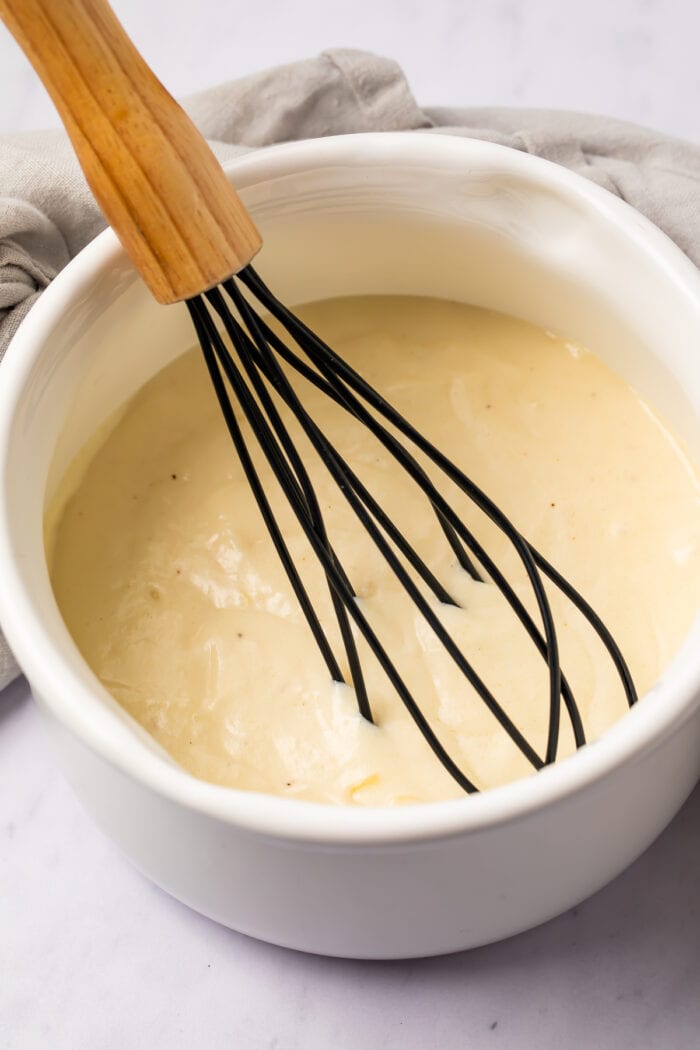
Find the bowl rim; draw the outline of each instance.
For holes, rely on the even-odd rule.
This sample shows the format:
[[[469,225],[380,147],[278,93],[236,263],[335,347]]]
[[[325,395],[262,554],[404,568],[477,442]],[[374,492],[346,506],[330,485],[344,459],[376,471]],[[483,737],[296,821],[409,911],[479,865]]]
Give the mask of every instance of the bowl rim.
[[[0,498],[0,623],[28,678],[54,717],[92,751],[122,772],[172,802],[238,828],[278,839],[340,846],[367,845],[378,846],[468,835],[529,816],[574,795],[657,747],[681,729],[700,704],[700,657],[683,649],[647,695],[601,737],[573,755],[526,778],[468,797],[401,807],[349,807],[291,799],[216,785],[199,780],[167,759],[141,747],[136,754],[127,753],[86,721],[75,718],[76,698],[95,696],[64,662],[60,647],[24,584],[13,550],[9,501]],[[598,219],[618,229],[653,259],[662,274],[690,298],[697,311],[700,332],[700,273],[680,249],[653,224],[620,199],[564,167],[505,146],[448,134],[428,134],[424,131],[363,133],[278,144],[228,160],[223,167],[239,189],[294,173],[343,165],[361,168],[380,164],[429,166],[433,163],[461,170],[489,170],[528,179],[589,209]],[[57,276],[30,311],[10,343],[0,386],[0,493],[6,492],[12,416],[58,316],[90,290],[126,254],[109,228],[82,250]]]

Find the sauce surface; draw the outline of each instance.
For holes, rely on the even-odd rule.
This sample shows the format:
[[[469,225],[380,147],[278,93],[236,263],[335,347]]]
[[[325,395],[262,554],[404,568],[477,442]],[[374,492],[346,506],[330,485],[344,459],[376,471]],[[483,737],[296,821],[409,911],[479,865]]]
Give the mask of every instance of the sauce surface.
[[[324,802],[381,806],[458,797],[463,793],[431,752],[374,659],[360,645],[376,726],[360,718],[352,689],[333,683],[290,588],[237,460],[197,348],[174,361],[141,389],[83,470],[79,484],[56,498],[64,505],[48,538],[53,586],[63,617],[84,658],[111,694],[174,758],[197,777],[224,785]],[[513,318],[456,303],[418,298],[362,297],[306,305],[297,312],[497,502],[520,530],[587,598],[612,631],[630,666],[639,694],[648,690],[677,651],[696,613],[700,591],[700,487],[696,471],[654,411],[590,352]],[[368,432],[303,380],[296,384],[309,411],[459,603],[459,609],[431,602],[463,651],[530,742],[543,755],[548,723],[547,667],[493,584],[474,582],[460,569],[423,497]],[[532,773],[532,768],[473,692],[386,566],[304,438],[296,439],[316,487],[328,531],[364,610],[449,753],[481,789]],[[595,635],[569,603],[550,587],[564,670],[573,688],[590,741],[626,712],[625,698],[614,668]],[[255,457],[286,538],[339,658],[343,656],[324,579],[296,521],[259,456]],[[438,484],[535,613],[531,593],[512,547],[466,499],[442,480]],[[558,758],[574,750],[570,725],[563,715]]]

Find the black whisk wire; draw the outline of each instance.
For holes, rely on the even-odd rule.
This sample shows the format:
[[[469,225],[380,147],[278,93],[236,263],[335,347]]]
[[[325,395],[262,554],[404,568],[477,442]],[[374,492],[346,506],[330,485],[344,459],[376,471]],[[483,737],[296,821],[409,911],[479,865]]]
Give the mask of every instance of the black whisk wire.
[[[370,405],[410,440],[492,520],[511,541],[532,571],[539,567],[566,596],[591,624],[607,651],[621,679],[629,707],[638,701],[637,693],[625,660],[610,631],[583,596],[531,545],[527,543],[503,513],[488,496],[356,372],[279,300],[264,283],[252,266],[247,266],[237,276],[271,316],[275,317],[319,369],[334,388],[346,384],[354,390]],[[435,502],[505,595],[524,626],[528,615],[503,576],[494,577],[495,564],[429,482],[427,487],[435,496]],[[352,410],[385,444],[385,438],[377,427],[375,420],[355,398]],[[299,361],[282,340],[277,339],[274,343],[278,353],[297,368]],[[396,442],[390,450],[410,473],[413,469],[405,449]],[[539,582],[531,579],[535,594],[546,598]],[[573,708],[569,713],[576,736],[574,721],[581,723]],[[527,547],[532,557],[531,563],[521,546]],[[582,746],[586,740],[576,738],[577,746]],[[561,689],[566,701],[567,690]],[[298,368],[307,377],[306,369]],[[225,289],[232,282],[224,282]]]
[[[306,508],[306,527],[314,530],[343,579],[346,589],[351,590],[351,585],[328,539],[327,531],[314,489],[300,456],[248,352],[249,341],[244,332],[227,310],[220,292],[214,288],[206,297],[218,313],[225,319],[226,327],[253,389],[267,418],[256,416],[258,424],[264,428],[261,432],[264,440],[261,444],[277,475],[282,478],[285,491],[291,486],[294,491],[297,504]],[[359,709],[366,719],[373,721],[360,660],[346,610],[340,595],[327,576],[330,595],[348,660],[350,675],[357,696]],[[210,339],[223,369],[239,398],[244,398],[246,415],[253,426],[251,414],[255,412],[255,402],[248,394],[241,377],[215,328],[211,328],[211,320],[207,318]],[[279,444],[275,442],[267,421],[271,424]]]
[[[210,319],[202,300],[194,299],[187,302],[188,307],[218,401],[228,429],[245,474],[266,525],[301,608],[333,680],[342,681],[342,673],[306,590],[297,571],[251,457],[244,437],[235,415],[217,360],[210,337]]]
[[[546,640],[542,637],[530,615],[502,573],[451,508],[437,492],[428,477],[415,459],[366,409],[338,379],[331,375],[333,386],[311,368],[288,347],[261,319],[257,318],[258,324],[270,346],[301,375],[366,425],[415,480],[431,502],[448,541],[459,562],[476,581],[482,579],[458,537],[462,537],[506,598],[545,660],[551,662]],[[557,682],[550,670],[550,716],[546,762],[552,762],[556,753],[559,726]],[[569,716],[577,747],[585,744],[585,735],[581,719],[568,683],[561,673],[556,656],[556,664],[559,671],[561,692]],[[226,281],[223,286],[235,304],[240,295],[232,281]],[[248,272],[243,270],[239,276],[246,277]],[[259,362],[264,371],[264,362]]]
[[[258,445],[292,509],[325,574],[360,713],[372,722],[371,704],[352,627],[352,620],[433,752],[461,788],[469,793],[479,790],[446,751],[366,617],[342,563],[331,544],[315,491],[298,449],[279,412],[271,390],[285,403],[376,547],[449,656],[514,743],[536,770],[556,760],[562,700],[578,747],[586,742],[584,727],[573,693],[561,670],[555,624],[540,573],[544,573],[588,620],[607,650],[618,673],[630,707],[638,699],[628,667],[608,628],[581,595],[522,537],[499,508],[370,385],[274,296],[250,265],[236,276],[263,308],[282,325],[306,360],[287,344],[256,311],[232,278],[221,285],[235,309],[235,317],[218,287],[187,303],[219,404],[245,474],[286,573],[333,681],[345,680],[327,636],[285,542],[231,402],[230,388]],[[452,638],[408,570],[409,565],[441,604],[457,604],[400,530],[305,409],[276,356],[366,426],[409,475],[430,502],[448,543],[459,563],[477,582],[483,578],[477,564],[500,590],[549,667],[549,716],[545,757],[541,757],[516,726]],[[443,472],[509,539],[522,563],[533,591],[543,628],[543,634],[506,578],[406,447],[380,421],[379,416],[407,438]],[[208,308],[220,318],[239,364],[235,362]]]
[[[188,304],[199,337],[210,374],[213,380],[212,364],[219,381],[213,383],[223,410],[221,391],[226,392],[221,373],[217,366],[217,360],[229,380],[257,440],[288,500],[327,577],[337,592],[423,736],[444,767],[464,790],[470,793],[478,789],[460,769],[442,745],[360,608],[343,572],[338,569],[329,550],[311,524],[306,505],[300,500],[273,451],[274,440],[269,427],[242,380],[202,301],[190,300]],[[268,502],[258,478],[240,428],[236,421],[234,443],[239,456],[244,448],[244,470],[249,481],[254,476],[258,483],[250,485],[267,524],[271,513]],[[271,536],[297,594],[299,588],[308,601],[308,597],[294,568],[290,574],[288,552],[275,521]],[[342,676],[331,673],[335,681],[343,681]],[[225,412],[225,418],[230,431],[230,414]],[[313,612],[313,620],[317,625],[319,620]],[[308,620],[307,607],[303,605],[303,610]]]
[[[354,391],[407,436],[463,491],[494,521],[511,542],[524,566],[532,587],[543,623],[545,635],[542,652],[549,668],[549,724],[545,763],[553,762],[557,752],[560,722],[561,673],[555,625],[542,581],[527,544],[501,511],[480,489],[406,420],[373,388],[271,293],[252,268],[248,267],[237,275],[269,312],[276,317],[333,388],[340,393],[354,415],[363,422],[422,488],[424,492],[501,589],[523,623],[530,622],[520,615],[521,604],[500,571],[454,511],[447,503],[407,451],[378,421],[356,397]],[[563,694],[578,747],[586,741],[579,713],[568,685]],[[236,294],[234,281],[223,284],[228,293]],[[488,705],[488,695],[479,693]],[[532,630],[540,635],[533,623]]]
[[[359,480],[337,451],[328,441],[303,407],[291,386],[267,348],[257,326],[257,319],[249,306],[235,288],[235,304],[266,365],[275,376],[278,390],[328,469],[340,490],[379,551],[445,649],[497,719],[526,757],[537,769],[545,764],[514,724],[448,633],[377,527],[358,494]],[[235,346],[246,368],[250,368],[250,356],[246,337],[240,328],[228,324]],[[405,548],[411,552],[412,563],[421,562],[417,554],[405,540]],[[219,302],[219,293],[214,293],[212,301]],[[455,604],[448,596],[450,604]]]

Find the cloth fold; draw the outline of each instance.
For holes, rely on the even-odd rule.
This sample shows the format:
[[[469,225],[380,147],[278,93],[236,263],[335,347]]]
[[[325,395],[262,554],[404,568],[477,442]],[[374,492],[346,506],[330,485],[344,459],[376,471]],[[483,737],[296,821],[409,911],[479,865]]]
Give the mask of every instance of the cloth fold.
[[[336,48],[311,59],[269,70],[204,91],[185,101],[185,107],[223,162],[244,151],[280,142],[356,132],[418,130],[467,136],[492,141],[544,157],[570,168],[626,200],[670,235],[696,264],[700,266],[700,147],[619,120],[558,111],[484,108],[419,108],[400,68],[394,61],[360,51]],[[61,131],[0,136],[0,359],[23,317],[60,269],[106,225],[91,195],[65,134]],[[20,672],[0,633],[0,690]]]

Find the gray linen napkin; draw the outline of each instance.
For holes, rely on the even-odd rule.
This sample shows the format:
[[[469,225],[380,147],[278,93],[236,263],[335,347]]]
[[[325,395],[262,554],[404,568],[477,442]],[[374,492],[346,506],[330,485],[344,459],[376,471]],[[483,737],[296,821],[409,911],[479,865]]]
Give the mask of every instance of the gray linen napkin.
[[[481,108],[421,110],[396,62],[355,50],[332,50],[316,58],[267,71],[205,91],[186,101],[185,106],[222,161],[246,150],[278,142],[355,132],[421,129],[429,133],[455,134],[493,141],[555,161],[600,184],[633,205],[673,238],[696,264],[700,266],[700,147],[623,122],[607,118],[553,111]],[[59,270],[105,226],[63,132],[53,131],[0,137],[0,359],[23,317]],[[0,634],[0,690],[20,672]]]

